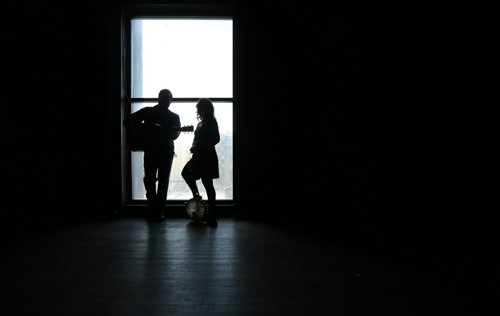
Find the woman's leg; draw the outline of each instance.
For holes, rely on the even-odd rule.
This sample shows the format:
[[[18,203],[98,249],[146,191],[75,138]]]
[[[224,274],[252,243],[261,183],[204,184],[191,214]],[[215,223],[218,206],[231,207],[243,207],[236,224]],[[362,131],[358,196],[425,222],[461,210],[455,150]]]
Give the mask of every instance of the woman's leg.
[[[213,185],[213,179],[211,178],[206,178],[202,177],[201,179],[205,189],[207,193],[208,205],[207,224],[210,226],[216,227],[217,226],[216,215],[216,206],[215,208],[216,194],[215,189]]]
[[[201,178],[202,182],[206,191],[207,195],[208,202],[210,207],[213,206],[213,208],[215,208],[216,194],[215,189],[213,183],[213,179],[209,178]]]
[[[192,165],[191,161],[188,161],[184,167],[181,173],[182,176],[186,183],[190,189],[193,195],[193,199],[199,196],[199,193],[198,188],[196,184],[196,180],[194,175],[193,172]]]

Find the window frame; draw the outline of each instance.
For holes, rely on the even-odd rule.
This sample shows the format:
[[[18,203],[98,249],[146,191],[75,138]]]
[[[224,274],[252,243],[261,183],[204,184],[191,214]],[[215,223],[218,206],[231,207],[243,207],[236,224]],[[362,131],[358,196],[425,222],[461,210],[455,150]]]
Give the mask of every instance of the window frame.
[[[121,12],[120,61],[120,101],[120,123],[131,112],[132,104],[138,102],[155,104],[159,100],[156,98],[132,98],[130,94],[131,92],[131,20],[138,18],[156,18],[160,19],[165,18],[188,19],[230,19],[234,22],[234,16],[232,7],[228,5],[193,5],[163,4],[144,4],[140,5],[123,5]],[[120,124],[121,132],[121,202],[122,206],[135,206],[146,205],[146,200],[134,200],[132,197],[132,190],[131,153],[127,149],[123,124]],[[233,40],[233,98],[226,98],[208,97],[215,102],[231,102],[233,109],[233,200],[217,200],[217,205],[230,206],[234,206],[236,192],[234,184],[236,175],[234,171],[235,167],[234,160],[236,138],[235,131],[235,115],[236,101],[234,95],[235,69],[234,67],[235,63],[234,59],[235,53]],[[183,103],[197,102],[199,98],[175,98],[175,95],[172,102]],[[167,205],[184,205],[186,200],[167,200]],[[233,28],[233,39],[234,37],[234,26]]]

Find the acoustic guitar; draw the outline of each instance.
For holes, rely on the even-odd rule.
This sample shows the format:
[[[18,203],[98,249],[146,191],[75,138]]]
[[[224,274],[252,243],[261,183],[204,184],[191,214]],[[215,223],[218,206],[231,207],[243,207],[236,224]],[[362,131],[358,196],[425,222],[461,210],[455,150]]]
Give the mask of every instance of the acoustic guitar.
[[[138,126],[126,129],[126,136],[127,146],[130,151],[144,151],[147,143],[153,143],[158,140],[161,132],[161,127],[158,123],[152,124],[148,124],[142,123]],[[194,132],[194,125],[186,125],[177,129],[178,132]]]

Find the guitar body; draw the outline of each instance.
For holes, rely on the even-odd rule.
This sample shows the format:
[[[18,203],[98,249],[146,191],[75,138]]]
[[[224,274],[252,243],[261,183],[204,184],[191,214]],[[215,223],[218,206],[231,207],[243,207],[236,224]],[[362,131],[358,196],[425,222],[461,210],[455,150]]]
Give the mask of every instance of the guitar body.
[[[127,130],[126,129],[127,143],[128,149],[131,151],[144,151],[145,143],[145,137],[143,131],[140,130],[140,128],[131,128]]]
[[[148,124],[142,123],[137,126],[129,127],[131,128],[126,129],[126,136],[127,146],[130,151],[144,151],[148,144],[159,142],[161,138],[161,127],[156,124]],[[194,128],[192,125],[184,126],[179,128],[179,132],[193,132]]]

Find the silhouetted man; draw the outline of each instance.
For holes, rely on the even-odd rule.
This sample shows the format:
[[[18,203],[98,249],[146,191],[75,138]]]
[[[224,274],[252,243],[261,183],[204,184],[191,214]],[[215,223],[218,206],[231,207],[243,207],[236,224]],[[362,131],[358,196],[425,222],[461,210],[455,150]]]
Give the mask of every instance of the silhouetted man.
[[[143,160],[144,174],[144,185],[149,208],[156,214],[157,218],[161,220],[165,219],[165,209],[170,176],[174,153],[174,140],[177,139],[180,133],[180,120],[179,115],[169,110],[173,97],[171,92],[167,89],[163,89],[159,93],[158,97],[159,101],[155,106],[145,107],[129,115],[124,121],[124,125],[129,129],[138,129],[142,130],[144,143],[143,146],[144,156]]]

